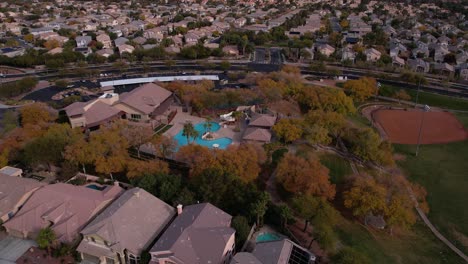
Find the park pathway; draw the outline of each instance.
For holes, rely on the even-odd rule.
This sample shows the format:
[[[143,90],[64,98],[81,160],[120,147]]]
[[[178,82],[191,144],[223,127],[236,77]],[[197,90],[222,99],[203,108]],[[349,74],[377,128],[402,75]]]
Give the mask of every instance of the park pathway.
[[[468,257],[451,242],[438,231],[436,227],[432,224],[426,215],[420,207],[415,195],[412,189],[408,186],[407,190],[414,203],[414,206],[420,217],[428,228],[429,228],[434,235],[454,252],[461,257],[464,261],[468,263]],[[356,166],[356,160],[351,155],[347,155],[341,151],[329,146],[320,146],[321,149],[334,152],[338,155],[343,157],[347,159],[350,164],[352,169],[354,173],[358,173]],[[403,174],[399,168],[390,170],[376,165],[369,165],[379,170],[384,171],[389,174],[394,175],[398,174],[403,175]]]

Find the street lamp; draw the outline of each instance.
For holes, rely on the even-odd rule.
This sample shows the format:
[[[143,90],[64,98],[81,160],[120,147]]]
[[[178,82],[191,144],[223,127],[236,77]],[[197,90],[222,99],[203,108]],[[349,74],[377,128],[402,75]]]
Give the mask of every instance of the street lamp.
[[[430,111],[430,107],[428,105],[424,105],[423,111],[422,114],[422,118],[420,124],[418,139],[418,141],[415,156],[418,156],[420,145],[421,138],[423,125],[424,121],[425,113],[429,111]]]
[[[422,77],[420,77],[419,80],[418,86],[416,99],[415,108],[417,108],[418,104],[420,89],[421,81]],[[425,107],[427,106],[426,104]]]

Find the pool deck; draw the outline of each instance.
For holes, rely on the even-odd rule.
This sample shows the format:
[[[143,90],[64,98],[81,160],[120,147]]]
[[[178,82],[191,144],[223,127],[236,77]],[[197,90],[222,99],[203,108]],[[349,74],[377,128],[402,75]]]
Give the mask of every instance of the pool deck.
[[[202,122],[208,121],[204,118],[193,116],[187,113],[182,112],[182,109],[178,109],[177,115],[174,118],[170,124],[174,126],[165,132],[164,135],[169,137],[173,137],[181,131],[183,127],[186,122],[191,122],[195,125]],[[239,144],[241,140],[241,133],[234,131],[234,126],[222,126],[216,133],[219,138],[227,137],[232,139],[232,144]],[[216,122],[215,120],[212,122]]]

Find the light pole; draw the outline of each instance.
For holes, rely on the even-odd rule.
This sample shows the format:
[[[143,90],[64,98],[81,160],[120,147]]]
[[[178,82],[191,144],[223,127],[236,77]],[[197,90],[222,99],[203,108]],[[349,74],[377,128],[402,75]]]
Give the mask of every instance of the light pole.
[[[415,156],[418,156],[420,145],[421,138],[423,125],[424,121],[425,113],[429,111],[430,109],[431,108],[427,105],[424,105],[423,111],[422,114],[422,118],[420,123],[418,139],[417,147],[416,149]]]
[[[417,92],[416,101],[415,108],[417,108],[418,104],[420,89],[421,81],[422,77],[420,77],[419,80]]]

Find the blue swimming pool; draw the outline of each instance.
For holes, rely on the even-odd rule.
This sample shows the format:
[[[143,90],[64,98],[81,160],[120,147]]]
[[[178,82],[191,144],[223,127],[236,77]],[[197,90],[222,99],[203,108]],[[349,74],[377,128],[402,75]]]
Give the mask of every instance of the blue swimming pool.
[[[89,184],[91,185],[87,185],[86,187],[92,189],[100,191],[104,190],[105,188],[104,186],[100,186],[93,184]]]
[[[256,242],[263,242],[276,241],[281,239],[282,238],[273,233],[261,233],[263,234],[259,234],[256,238]]]
[[[232,139],[226,137],[213,140],[206,140],[202,139],[202,135],[206,130],[205,125],[207,122],[203,122],[195,125],[194,126],[195,130],[197,130],[199,134],[199,136],[195,139],[194,143],[199,144],[197,145],[205,146],[209,148],[213,148],[213,145],[217,144],[219,145],[219,149],[226,149],[228,145],[232,144]],[[183,134],[183,130],[179,131],[174,137],[174,138],[178,143],[179,146],[183,146],[188,144],[187,139]],[[219,130],[221,128],[219,124],[215,122],[208,122],[211,124],[211,128],[210,130],[211,132],[215,132]]]

